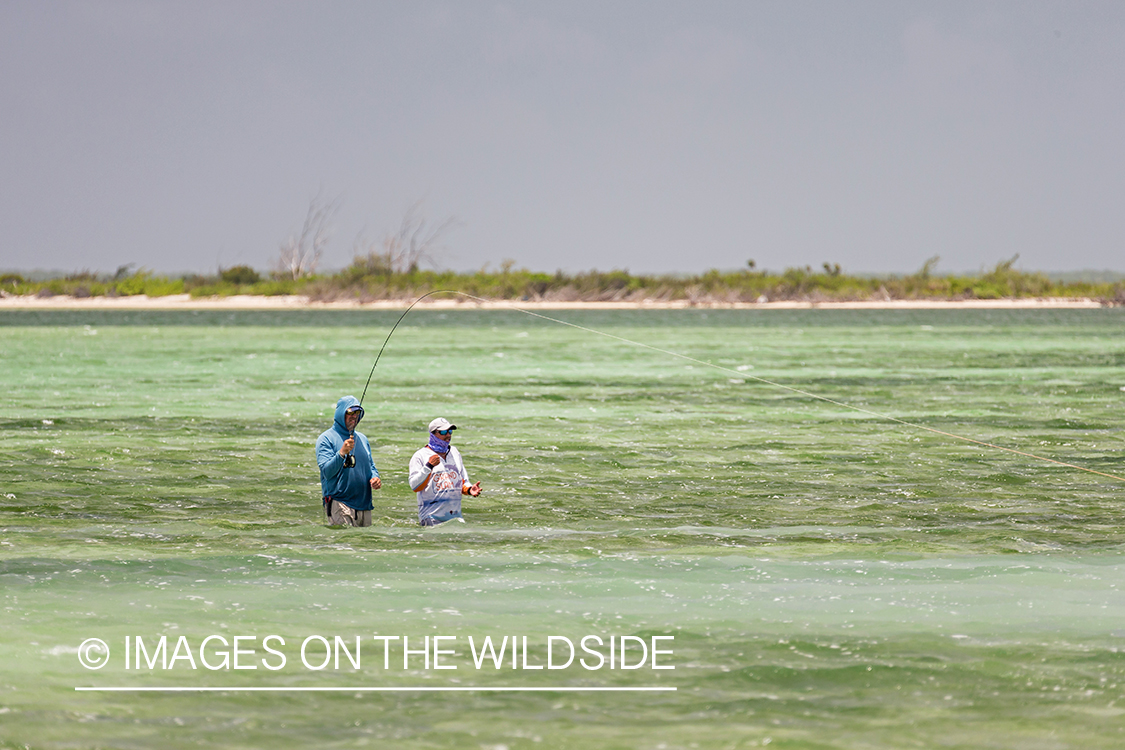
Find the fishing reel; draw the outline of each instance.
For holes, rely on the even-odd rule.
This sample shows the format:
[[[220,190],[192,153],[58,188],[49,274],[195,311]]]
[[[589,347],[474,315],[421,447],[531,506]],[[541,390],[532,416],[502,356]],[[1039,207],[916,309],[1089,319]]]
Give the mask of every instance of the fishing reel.
[[[354,453],[354,446],[355,436],[353,431],[348,438],[353,443],[352,452],[350,452],[344,457],[343,468],[353,468],[356,464],[356,459]]]

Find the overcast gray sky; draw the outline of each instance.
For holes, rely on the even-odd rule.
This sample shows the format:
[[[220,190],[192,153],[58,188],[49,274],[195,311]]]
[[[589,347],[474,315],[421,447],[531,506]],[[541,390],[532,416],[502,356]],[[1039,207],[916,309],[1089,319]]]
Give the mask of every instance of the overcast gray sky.
[[[465,271],[508,259],[537,271],[627,268],[635,273],[741,268],[750,257],[768,269],[833,261],[851,272],[907,272],[940,254],[939,271],[977,270],[1018,253],[1025,270],[1125,269],[1125,2],[837,2],[233,2],[0,2],[0,269],[112,270],[130,261],[157,271],[208,271],[243,263],[267,270],[315,195],[342,200],[324,265],[346,266],[357,235],[380,240],[420,198],[427,216],[461,220],[438,259],[441,266]]]

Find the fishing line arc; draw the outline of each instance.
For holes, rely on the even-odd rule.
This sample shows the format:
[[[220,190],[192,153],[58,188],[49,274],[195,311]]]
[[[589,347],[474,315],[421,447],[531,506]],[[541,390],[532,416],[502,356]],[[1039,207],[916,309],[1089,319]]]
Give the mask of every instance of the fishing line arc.
[[[605,337],[694,363],[778,388],[897,424],[973,444],[1125,482],[1125,477],[1058,460],[937,429],[847,403],[791,386],[668,350],[541,314],[533,311],[513,306],[506,308],[548,321]],[[437,294],[449,294],[458,295],[482,303],[488,303],[492,301],[458,290],[434,290],[419,297],[407,307],[389,332],[376,358],[363,391],[364,396],[382,354],[395,330],[410,311],[422,300]]]

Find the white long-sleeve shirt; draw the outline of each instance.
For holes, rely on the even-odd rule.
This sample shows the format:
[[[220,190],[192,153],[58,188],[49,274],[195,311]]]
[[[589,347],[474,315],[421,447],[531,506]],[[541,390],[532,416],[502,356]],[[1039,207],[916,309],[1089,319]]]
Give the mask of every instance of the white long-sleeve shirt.
[[[424,524],[440,523],[461,516],[461,500],[464,487],[471,483],[457,447],[450,446],[449,452],[443,457],[427,446],[420,449],[412,457],[409,464],[409,485],[417,492],[419,520]],[[427,463],[435,454],[441,462],[431,470]]]

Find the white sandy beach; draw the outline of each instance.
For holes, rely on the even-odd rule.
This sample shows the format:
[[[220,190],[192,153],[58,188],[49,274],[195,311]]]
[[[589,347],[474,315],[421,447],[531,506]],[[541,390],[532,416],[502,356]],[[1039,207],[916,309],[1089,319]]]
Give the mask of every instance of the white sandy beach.
[[[605,302],[573,301],[521,301],[499,300],[483,302],[461,298],[430,299],[419,302],[419,307],[438,309],[507,309],[518,308],[542,310],[575,309],[855,309],[1027,309],[1096,308],[1105,306],[1101,301],[1088,298],[1046,298],[939,300],[790,301],[743,303],[644,300],[640,302],[611,301]],[[143,296],[78,298],[62,295],[44,298],[8,295],[0,298],[0,310],[51,310],[56,309],[87,310],[269,310],[292,309],[403,309],[411,300],[391,300],[363,302],[349,300],[326,302],[313,301],[302,295],[268,296],[241,295],[225,297],[193,298],[187,294],[152,297]]]

